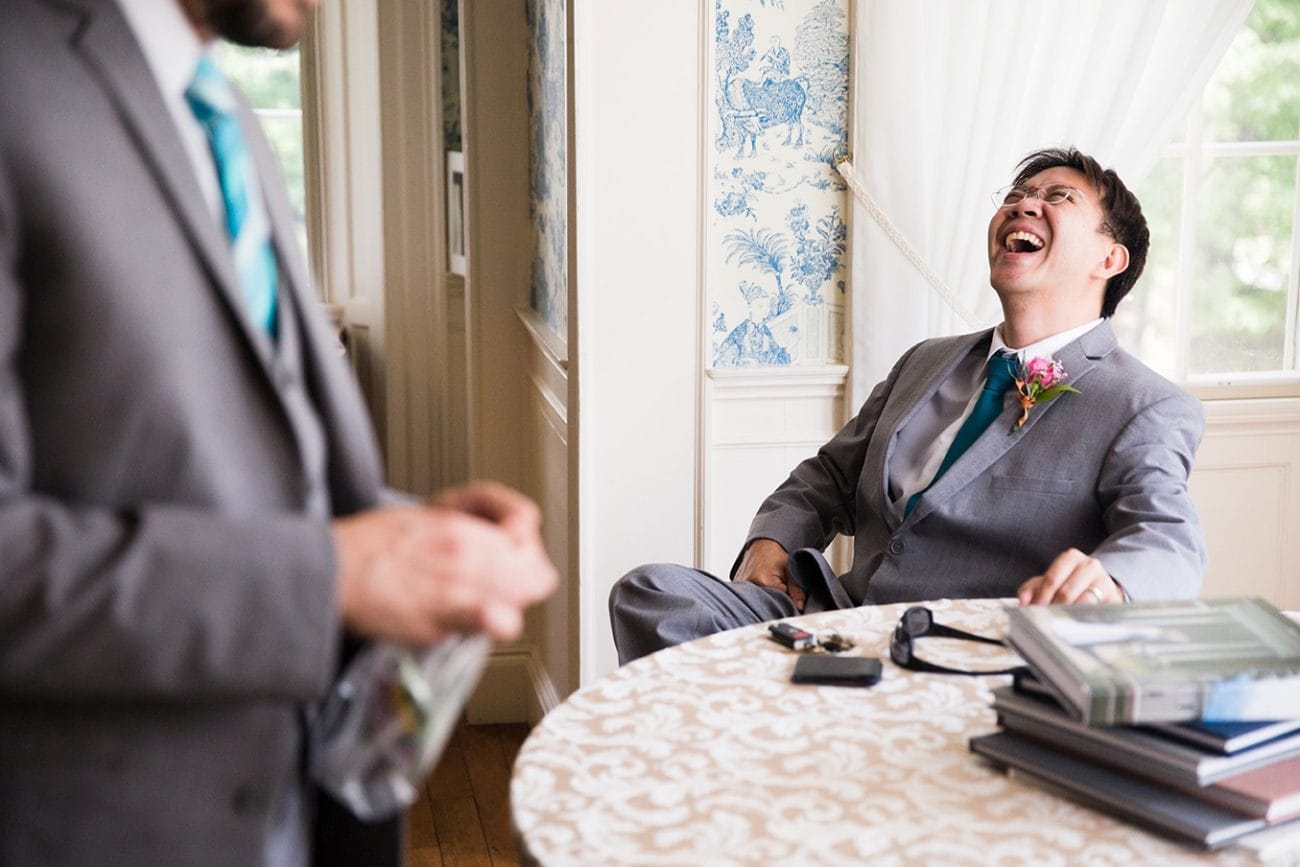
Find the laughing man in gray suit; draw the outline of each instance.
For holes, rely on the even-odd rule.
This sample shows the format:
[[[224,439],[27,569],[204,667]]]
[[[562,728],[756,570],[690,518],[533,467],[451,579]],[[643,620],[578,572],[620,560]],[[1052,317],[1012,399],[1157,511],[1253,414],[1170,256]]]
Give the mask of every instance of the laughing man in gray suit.
[[[1196,596],[1207,559],[1201,530],[1186,485],[1205,422],[1200,403],[1120,349],[1108,320],[1142,271],[1150,237],[1138,202],[1115,173],[1075,150],[1049,149],[1031,154],[1021,164],[1014,183],[1001,193],[987,234],[991,281],[1005,318],[994,330],[925,341],[906,352],[848,425],[806,461],[761,505],[728,583],[700,571],[665,563],[642,567],[621,578],[610,595],[611,620],[621,663],[692,638],[738,626],[791,616],[805,609],[805,589],[788,574],[790,551],[825,548],[838,533],[854,537],[853,568],[838,580],[831,575],[828,607],[956,597],[1018,597],[1021,603],[1095,603]],[[1046,369],[1075,389],[1032,404],[1024,373]]]
[[[308,284],[283,187],[254,116],[206,57],[214,37],[283,48],[301,35],[308,0],[0,0],[0,863],[9,867],[81,865],[386,865],[401,859],[396,822],[362,826],[312,788],[304,768],[306,721],[340,668],[346,636],[422,645],[459,631],[514,637],[526,606],[550,591],[557,579],[540,543],[537,509],[519,494],[486,482],[443,494],[430,504],[399,504],[381,485],[378,455],[359,395]]]

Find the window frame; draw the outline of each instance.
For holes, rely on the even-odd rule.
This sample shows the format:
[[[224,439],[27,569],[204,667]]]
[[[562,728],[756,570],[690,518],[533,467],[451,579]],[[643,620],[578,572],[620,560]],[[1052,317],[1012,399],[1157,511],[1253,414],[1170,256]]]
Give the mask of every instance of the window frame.
[[[1172,378],[1201,400],[1232,400],[1300,397],[1300,269],[1300,127],[1296,132],[1296,138],[1288,140],[1238,141],[1206,140],[1203,133],[1204,101],[1202,97],[1193,107],[1186,122],[1184,139],[1167,145],[1158,159],[1178,158],[1183,161],[1175,300],[1175,368],[1171,373]],[[1292,184],[1291,259],[1288,276],[1282,371],[1193,374],[1188,372],[1191,359],[1191,315],[1199,217],[1199,187],[1203,169],[1209,160],[1226,157],[1278,157],[1292,157],[1297,162]]]

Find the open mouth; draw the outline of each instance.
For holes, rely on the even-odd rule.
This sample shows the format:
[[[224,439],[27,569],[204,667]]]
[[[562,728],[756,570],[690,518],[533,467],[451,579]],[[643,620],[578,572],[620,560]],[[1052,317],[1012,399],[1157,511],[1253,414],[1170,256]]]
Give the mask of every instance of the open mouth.
[[[1041,249],[1044,244],[1042,239],[1026,231],[1015,231],[1007,234],[1003,242],[1004,248],[1007,252],[1016,253],[1025,253],[1034,252]]]

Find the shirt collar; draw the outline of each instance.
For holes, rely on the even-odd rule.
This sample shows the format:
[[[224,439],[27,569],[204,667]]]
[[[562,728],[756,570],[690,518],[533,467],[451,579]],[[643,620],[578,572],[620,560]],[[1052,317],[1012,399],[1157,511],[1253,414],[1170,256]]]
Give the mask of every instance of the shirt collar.
[[[994,329],[988,356],[992,357],[996,353],[1005,351],[1016,355],[1022,364],[1035,357],[1050,358],[1058,351],[1084,334],[1092,330],[1103,322],[1105,318],[1098,318],[1074,328],[1045,338],[1020,349],[1012,349],[1003,341],[1001,325]]]
[[[181,98],[193,77],[199,59],[206,47],[200,40],[176,0],[116,0],[130,26],[160,89],[167,98]]]

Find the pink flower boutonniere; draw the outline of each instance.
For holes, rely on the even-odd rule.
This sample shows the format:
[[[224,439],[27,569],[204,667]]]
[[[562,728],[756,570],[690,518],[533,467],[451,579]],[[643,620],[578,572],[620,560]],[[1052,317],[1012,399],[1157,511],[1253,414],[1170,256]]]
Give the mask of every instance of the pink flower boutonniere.
[[[1022,425],[1028,420],[1030,411],[1035,405],[1047,403],[1066,392],[1079,392],[1079,390],[1063,383],[1069,377],[1060,362],[1048,357],[1036,357],[1025,363],[1021,363],[1015,375],[1015,384],[1019,401],[1023,411],[1010,430],[1012,434],[1018,433]]]

